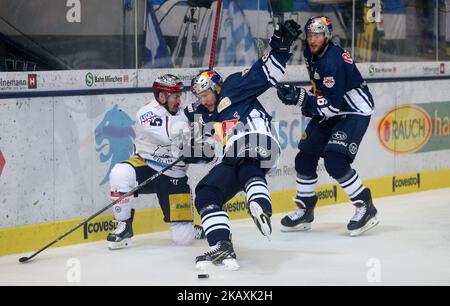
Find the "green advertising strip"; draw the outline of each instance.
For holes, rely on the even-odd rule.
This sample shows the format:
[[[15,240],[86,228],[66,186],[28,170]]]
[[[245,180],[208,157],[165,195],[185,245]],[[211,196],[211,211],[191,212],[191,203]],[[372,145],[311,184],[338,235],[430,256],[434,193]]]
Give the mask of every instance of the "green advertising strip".
[[[450,101],[444,102],[438,102],[422,104],[416,104],[425,110],[429,115],[432,121],[432,129],[431,136],[428,142],[419,150],[415,153],[429,152],[433,151],[448,150],[450,149]]]

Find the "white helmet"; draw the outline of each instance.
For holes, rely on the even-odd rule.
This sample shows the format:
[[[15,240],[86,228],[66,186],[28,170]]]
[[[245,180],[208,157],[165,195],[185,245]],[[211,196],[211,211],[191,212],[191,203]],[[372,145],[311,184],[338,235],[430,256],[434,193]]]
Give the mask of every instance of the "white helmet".
[[[217,85],[222,86],[223,82],[222,78],[221,77],[216,71],[212,70],[204,70],[206,71],[202,71],[195,77],[194,77],[191,83],[191,88],[192,92],[196,95],[200,93],[209,89],[213,89],[212,90],[217,92]]]
[[[305,33],[324,33],[326,38],[329,40],[332,38],[332,34],[333,30],[331,19],[325,16],[317,16],[309,19],[305,25]]]

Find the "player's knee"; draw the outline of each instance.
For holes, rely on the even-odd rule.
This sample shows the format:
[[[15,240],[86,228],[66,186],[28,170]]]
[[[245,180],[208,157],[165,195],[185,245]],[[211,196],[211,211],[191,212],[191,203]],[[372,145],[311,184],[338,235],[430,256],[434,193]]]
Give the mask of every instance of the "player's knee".
[[[175,244],[181,246],[186,246],[190,245],[194,242],[195,236],[195,232],[194,227],[192,222],[171,222],[173,223],[169,223],[169,226],[171,234],[172,239]]]
[[[222,192],[217,188],[211,186],[205,185],[207,186],[201,186],[197,187],[196,193],[195,204],[197,210],[200,215],[203,215],[207,209],[211,210],[215,210],[220,211],[224,203]]]
[[[246,159],[242,161],[243,162],[239,165],[238,172],[238,178],[241,185],[243,188],[250,180],[254,179],[258,179],[264,181],[265,181],[265,175],[264,171],[260,168],[260,161],[252,159]]]
[[[303,176],[308,177],[315,177],[316,175],[319,157],[314,156],[306,153],[302,151],[300,151],[297,155],[295,161],[295,168],[297,173]]]
[[[120,163],[115,165],[112,169],[109,177],[110,181],[111,190],[117,192],[128,192],[137,185],[136,178],[136,173],[134,168],[130,165],[126,163]]]
[[[337,180],[341,179],[343,177],[348,174],[351,170],[350,163],[347,157],[343,154],[336,152],[329,151],[331,152],[325,152],[324,159],[325,167],[330,176]]]

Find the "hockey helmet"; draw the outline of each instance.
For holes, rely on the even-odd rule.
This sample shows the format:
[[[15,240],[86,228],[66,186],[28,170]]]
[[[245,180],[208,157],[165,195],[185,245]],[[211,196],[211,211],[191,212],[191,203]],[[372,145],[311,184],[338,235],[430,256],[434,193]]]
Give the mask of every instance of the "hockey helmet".
[[[152,88],[155,98],[158,99],[161,92],[172,93],[178,92],[182,92],[184,87],[183,83],[179,78],[175,76],[170,74],[166,74],[157,78],[154,82],[152,86]]]
[[[223,82],[222,78],[216,71],[212,70],[204,70],[199,73],[196,77],[194,77],[191,83],[191,89],[195,96],[196,95],[209,89],[213,90],[213,91],[217,92],[217,86],[222,86]]]
[[[324,33],[326,38],[330,40],[332,36],[333,28],[331,19],[325,16],[317,16],[309,19],[305,25],[305,33]]]

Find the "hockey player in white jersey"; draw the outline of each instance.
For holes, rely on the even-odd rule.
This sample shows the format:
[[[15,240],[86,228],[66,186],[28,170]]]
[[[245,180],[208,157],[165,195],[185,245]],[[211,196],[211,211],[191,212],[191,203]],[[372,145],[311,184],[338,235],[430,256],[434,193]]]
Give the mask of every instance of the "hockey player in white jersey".
[[[147,102],[137,113],[135,131],[137,136],[135,142],[135,154],[133,158],[122,162],[114,166],[110,175],[111,199],[115,200],[158,172],[176,160],[179,156],[174,156],[173,143],[179,135],[175,133],[184,127],[188,127],[187,119],[184,114],[180,112],[182,91],[184,87],[183,83],[175,76],[168,74],[156,79],[152,87],[155,99]],[[188,165],[184,162],[180,162],[160,176],[137,193],[141,194],[156,194],[164,216],[164,221],[168,223],[173,241],[177,245],[189,245],[196,239],[201,239],[205,237],[202,227],[193,224],[193,209],[190,189],[186,173]],[[133,220],[134,214],[133,203],[138,194],[125,199],[114,206],[114,212],[117,228],[108,235],[107,240],[110,249],[120,249],[130,246],[133,235]]]

